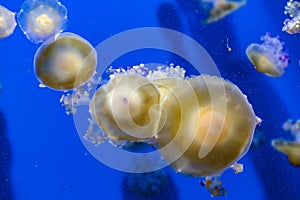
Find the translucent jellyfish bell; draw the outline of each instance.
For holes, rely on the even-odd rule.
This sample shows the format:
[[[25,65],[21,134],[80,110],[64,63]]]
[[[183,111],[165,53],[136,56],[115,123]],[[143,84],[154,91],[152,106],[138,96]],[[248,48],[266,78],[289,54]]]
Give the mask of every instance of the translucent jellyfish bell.
[[[27,0],[22,4],[21,9],[17,16],[18,23],[21,29],[28,39],[34,43],[38,43],[43,42],[53,36],[61,32],[65,29],[67,21],[67,10],[61,3],[56,0]]]
[[[273,37],[268,33],[260,39],[264,42],[260,44],[253,43],[248,46],[246,50],[246,54],[248,58],[255,67],[257,71],[258,71],[272,77],[279,77],[283,75],[284,71],[284,69],[288,66],[289,62],[290,61],[289,56],[284,50],[284,45],[279,39],[279,37]]]
[[[157,142],[165,159],[169,162],[176,171],[193,176],[206,176],[217,175],[222,172],[235,163],[247,152],[251,143],[255,127],[259,120],[255,115],[251,105],[248,103],[247,99],[237,87],[233,84],[220,78],[206,75],[196,76],[187,81],[189,82],[171,79],[165,80],[156,80],[159,88],[163,88],[161,105],[166,119],[161,130],[157,135]]]
[[[289,141],[281,140],[273,140],[272,143],[272,145],[275,149],[284,154],[287,156],[289,161],[293,166],[300,167],[300,143],[297,143]]]
[[[138,75],[115,75],[107,84],[102,86],[95,94],[90,105],[90,110],[94,118],[105,132],[108,138],[115,140],[124,140],[145,141],[153,137],[156,132],[160,115],[159,103],[160,95],[157,87],[146,78]]]
[[[92,77],[94,73],[97,61],[97,56],[96,52],[93,47],[89,42],[77,35],[70,33],[63,33],[58,36],[50,39],[43,43],[39,48],[35,54],[34,61],[34,67],[36,75],[39,81],[44,85],[50,88],[57,90],[69,90],[77,87],[83,84]]]
[[[7,37],[13,33],[15,29],[16,26],[15,13],[14,13],[10,11],[6,8],[0,5],[0,39]]]
[[[208,19],[207,18],[206,23],[209,23],[217,21],[222,18],[226,16],[234,11],[238,9],[246,3],[246,0],[241,1],[239,2],[223,0],[205,0],[205,2],[212,2],[213,4],[213,9],[210,11]]]
[[[272,140],[272,145],[275,149],[284,154],[287,156],[289,161],[293,166],[300,167],[300,120],[297,121],[293,124],[291,120],[288,120],[288,121],[284,123],[283,128],[286,131],[290,131],[293,136],[295,137],[295,140],[293,141],[289,141],[282,139],[276,139]]]

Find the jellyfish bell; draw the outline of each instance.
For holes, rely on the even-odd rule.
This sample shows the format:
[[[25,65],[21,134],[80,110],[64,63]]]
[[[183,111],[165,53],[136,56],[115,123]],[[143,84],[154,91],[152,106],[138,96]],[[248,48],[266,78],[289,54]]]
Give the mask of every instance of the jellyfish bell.
[[[283,128],[285,131],[289,131],[294,137],[295,138],[294,141],[289,141],[282,139],[276,139],[272,140],[272,145],[275,149],[284,154],[287,156],[289,161],[293,166],[300,167],[300,120],[298,119],[294,124],[292,120],[288,120],[283,124]]]
[[[28,39],[34,43],[38,43],[43,42],[61,32],[65,29],[67,22],[67,9],[57,0],[27,0],[22,4],[21,9],[17,16],[18,23],[21,29]]]
[[[251,105],[248,102],[246,98],[238,88],[233,84],[220,78],[204,75],[194,77],[187,81],[192,89],[188,94],[181,89],[177,90],[172,88],[173,98],[166,98],[166,102],[161,103],[166,115],[166,122],[179,125],[177,127],[167,124],[157,134],[157,142],[160,149],[167,147],[167,150],[162,150],[162,154],[168,162],[170,162],[173,168],[179,172],[194,176],[208,176],[217,175],[235,163],[248,151],[258,119],[255,115]],[[197,101],[186,103],[187,99],[193,99],[194,95]],[[178,157],[173,163],[172,161],[177,157]]]
[[[272,54],[269,50],[262,46],[258,44],[252,44],[248,46],[246,50],[246,54],[248,58],[255,67],[256,70],[269,76],[274,77],[278,77],[282,76],[284,72],[284,68],[278,63],[277,64],[276,58],[274,58]]]
[[[284,154],[287,156],[289,161],[293,166],[300,167],[300,143],[296,142],[281,140],[272,140],[272,145],[275,149]]]
[[[279,39],[279,37],[273,37],[268,33],[260,39],[264,42],[262,44],[258,44],[254,43],[249,45],[246,50],[246,54],[251,63],[255,66],[256,70],[269,76],[274,77],[279,77],[283,75],[284,73],[284,69],[288,66],[289,60],[289,55],[284,51],[284,47],[282,42]]]
[[[208,19],[207,18],[206,23],[209,23],[217,21],[222,18],[226,16],[234,11],[238,9],[242,6],[246,4],[246,0],[244,0],[240,2],[231,1],[223,0],[213,0],[214,8],[210,11]]]
[[[160,115],[159,101],[160,95],[157,87],[146,78],[140,75],[120,74],[112,77],[108,83],[99,88],[93,97],[90,106],[90,111],[92,115],[106,134],[109,139],[116,140],[146,141],[155,135]]]
[[[0,5],[0,39],[6,38],[7,37],[11,35],[14,31],[17,24],[15,18],[15,13],[14,13],[10,11],[6,8]]]
[[[73,89],[84,84],[84,83],[91,78],[95,71],[97,60],[97,55],[95,50],[91,44],[87,41],[81,37],[75,34],[71,33],[63,33],[55,37],[50,39],[45,42],[40,46],[35,54],[34,59],[34,67],[37,79],[39,80],[41,84],[55,90],[61,90],[63,91]]]

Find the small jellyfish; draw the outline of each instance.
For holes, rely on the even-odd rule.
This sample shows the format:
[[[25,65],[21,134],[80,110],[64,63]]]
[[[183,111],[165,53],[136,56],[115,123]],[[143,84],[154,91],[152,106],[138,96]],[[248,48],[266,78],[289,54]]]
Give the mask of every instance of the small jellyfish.
[[[283,29],[282,27],[282,31],[284,31],[290,34],[295,34],[300,32],[300,2],[292,0],[288,0],[287,5],[286,4],[284,14],[287,15],[289,15],[291,19],[285,19]]]
[[[159,107],[160,95],[157,87],[146,78],[142,76],[134,74],[116,74],[111,78],[109,82],[98,89],[94,96],[90,105],[90,110],[94,118],[104,131],[109,139],[116,140],[122,140],[145,141],[155,135],[160,115]]]
[[[269,76],[274,77],[279,77],[283,75],[284,74],[284,70],[288,65],[290,61],[289,56],[284,50],[284,43],[280,41],[278,36],[276,37],[271,37],[270,33],[266,33],[266,35],[260,38],[263,42],[264,43],[260,44],[253,43],[248,46],[246,50],[246,54],[251,63],[255,66],[256,70]]]
[[[10,11],[6,8],[0,5],[0,39],[6,38],[7,37],[13,33],[17,24],[15,18],[15,13],[14,13]]]
[[[18,23],[21,29],[28,39],[34,43],[39,43],[45,41],[51,37],[56,35],[64,30],[66,26],[67,20],[67,10],[61,3],[56,0],[27,0],[22,4],[21,9],[17,16]]]
[[[94,75],[95,69],[97,61],[97,55],[95,50],[91,44],[87,41],[79,36],[75,34],[69,33],[63,33],[55,37],[50,39],[45,42],[40,46],[35,54],[34,59],[34,67],[37,79],[39,80],[42,85],[46,86],[55,90],[68,90],[76,88],[82,85]]]
[[[222,0],[203,0],[203,2],[209,2],[213,3],[213,9],[210,11],[208,19],[207,18],[206,23],[209,23],[217,21],[222,18],[226,16],[234,11],[238,9],[246,3],[246,0],[240,1],[241,2]]]
[[[287,156],[289,161],[293,166],[300,167],[300,120],[297,121],[293,124],[291,120],[288,120],[288,121],[284,123],[283,128],[286,131],[290,131],[291,133],[295,138],[295,140],[293,141],[289,141],[281,139],[276,139],[272,140],[272,145],[275,149],[284,154]]]
[[[248,103],[247,99],[235,85],[229,82],[217,77],[205,75],[200,75],[187,80],[163,79],[155,80],[159,88],[163,89],[161,94],[163,99],[161,103],[163,114],[166,120],[157,135],[157,142],[162,154],[175,170],[181,173],[194,176],[209,176],[218,175],[231,166],[247,152],[250,146],[253,136],[255,128],[259,120],[255,115],[251,105]]]

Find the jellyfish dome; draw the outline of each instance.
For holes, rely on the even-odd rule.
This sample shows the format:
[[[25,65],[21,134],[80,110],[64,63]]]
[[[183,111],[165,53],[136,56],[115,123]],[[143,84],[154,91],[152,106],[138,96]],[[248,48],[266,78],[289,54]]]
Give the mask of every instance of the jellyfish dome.
[[[12,34],[14,31],[17,24],[15,18],[15,13],[14,13],[10,11],[6,8],[0,5],[0,39],[5,38]]]
[[[209,23],[217,21],[222,18],[228,15],[234,11],[238,9],[246,3],[246,0],[240,1],[241,2],[222,0],[202,0],[205,2],[209,2],[213,3],[213,9],[210,11],[209,16],[206,21],[206,23]]]
[[[279,37],[271,37],[270,33],[268,33],[260,39],[264,42],[260,44],[253,43],[248,46],[246,50],[246,54],[251,63],[255,66],[256,70],[269,76],[274,77],[279,77],[283,75],[284,74],[284,70],[288,65],[290,61],[289,56],[284,50],[284,45],[279,39]]]
[[[98,123],[105,132],[108,138],[115,140],[124,140],[145,141],[153,137],[156,132],[160,115],[159,105],[160,95],[157,87],[146,78],[142,76],[126,74],[127,75],[116,75],[105,85],[100,88],[95,94],[92,100],[90,107],[91,112]]]
[[[283,129],[286,131],[290,131],[292,135],[293,135],[295,139],[294,141],[290,141],[282,139],[276,139],[272,140],[272,146],[277,150],[287,156],[289,161],[293,166],[300,167],[300,120],[298,120],[294,123],[293,124],[292,120],[287,120],[283,125]]]
[[[56,0],[27,0],[22,4],[21,9],[17,16],[18,23],[21,29],[28,39],[33,42],[36,43],[44,42],[51,37],[56,35],[64,30],[66,26],[67,20],[67,10],[61,3]]]
[[[162,100],[161,105],[166,119],[161,129],[157,135],[157,142],[163,156],[172,166],[178,172],[194,176],[209,176],[218,175],[238,161],[248,150],[252,140],[255,128],[259,120],[255,115],[251,105],[248,102],[245,96],[234,84],[217,77],[205,75],[201,75],[185,80],[164,79],[157,80],[159,88],[164,88],[162,95]]]
[[[284,31],[290,34],[293,34],[300,33],[300,4],[298,1],[290,0],[286,4],[284,14],[289,15],[291,19],[287,19],[284,21],[284,25],[282,29],[282,31]]]
[[[39,80],[41,84],[55,90],[60,90],[64,91],[76,88],[80,86],[90,79],[95,72],[95,69],[97,61],[97,56],[96,52],[93,47],[89,42],[77,35],[72,33],[63,33],[55,37],[50,39],[45,42],[40,46],[35,54],[34,59],[34,67],[37,79]]]

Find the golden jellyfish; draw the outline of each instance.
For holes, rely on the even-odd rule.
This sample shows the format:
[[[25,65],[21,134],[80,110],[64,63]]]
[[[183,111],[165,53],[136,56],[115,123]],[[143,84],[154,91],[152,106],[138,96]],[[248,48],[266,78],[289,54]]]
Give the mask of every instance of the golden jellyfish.
[[[76,88],[82,85],[92,77],[95,72],[95,69],[97,61],[97,55],[95,50],[89,42],[77,35],[72,33],[63,33],[55,37],[50,39],[45,42],[40,46],[35,54],[34,59],[34,67],[36,75],[41,84],[50,88],[57,90],[68,90]]]
[[[284,154],[287,156],[289,161],[293,166],[300,167],[300,143],[291,142],[291,141],[280,140],[278,139],[279,140],[274,140],[272,141],[272,145],[275,149]]]
[[[218,77],[206,75],[196,76],[189,79],[182,77],[183,70],[168,68],[164,70],[151,71],[143,76],[124,72],[112,75],[108,83],[99,88],[93,97],[90,107],[91,114],[103,130],[109,139],[117,140],[144,141],[150,141],[158,148],[164,158],[176,171],[193,176],[211,176],[218,175],[228,168],[234,166],[237,162],[248,150],[252,141],[254,130],[259,120],[255,115],[253,110],[246,97],[235,85]],[[242,171],[242,167],[238,165],[234,168],[238,172]]]
[[[94,118],[104,131],[109,139],[116,140],[124,140],[145,141],[153,137],[156,132],[160,115],[160,109],[159,105],[160,95],[157,87],[146,78],[138,75],[131,75],[129,74],[125,75],[120,74],[118,75],[114,75],[107,84],[98,89],[94,96],[90,105],[90,110]]]
[[[293,125],[293,121],[289,120],[288,121],[284,123],[283,128],[286,131],[290,131],[293,136],[295,137],[295,141],[289,141],[282,139],[276,139],[272,140],[272,145],[275,149],[284,154],[287,156],[289,161],[293,166],[300,167],[300,120],[296,121]]]
[[[238,9],[246,3],[246,0],[241,1],[239,2],[223,0],[204,0],[204,2],[212,2],[213,4],[213,9],[210,11],[208,19],[207,18],[206,23],[209,23],[217,21],[222,18],[226,16],[234,11]]]
[[[254,43],[249,45],[246,50],[246,54],[251,63],[255,66],[256,70],[269,76],[274,77],[279,77],[283,75],[284,74],[284,70],[288,65],[290,61],[289,56],[284,50],[284,45],[279,39],[279,37],[271,37],[270,33],[265,33],[267,34],[260,39],[264,42],[262,44],[258,44]]]
[[[169,91],[163,92],[161,105],[164,113],[165,123],[157,135],[157,143],[165,159],[169,162],[176,171],[193,176],[209,176],[218,175],[228,168],[236,163],[248,150],[253,137],[254,130],[259,120],[255,115],[251,105],[248,103],[247,99],[238,88],[233,84],[220,78],[206,75],[200,75],[187,80],[157,80],[159,88],[169,88]],[[182,82],[180,87],[178,87],[178,82]]]
[[[17,16],[18,23],[21,29],[28,39],[33,42],[36,43],[44,42],[51,37],[56,35],[64,30],[66,26],[67,20],[67,9],[59,1],[55,0],[27,0],[22,4],[21,9]]]
[[[12,34],[14,31],[17,24],[16,23],[15,17],[15,13],[14,13],[10,11],[6,8],[0,5],[0,39],[5,38]]]

